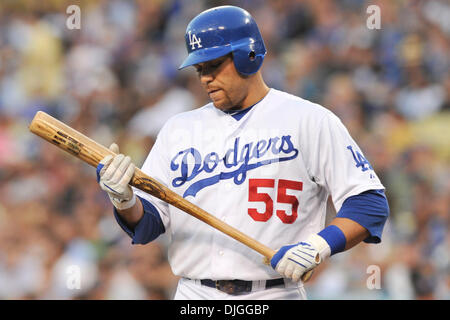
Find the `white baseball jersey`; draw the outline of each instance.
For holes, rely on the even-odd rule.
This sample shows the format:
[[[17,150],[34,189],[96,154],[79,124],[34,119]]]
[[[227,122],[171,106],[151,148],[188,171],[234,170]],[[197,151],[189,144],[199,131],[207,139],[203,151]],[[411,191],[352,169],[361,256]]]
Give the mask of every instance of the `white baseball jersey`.
[[[338,211],[347,197],[372,189],[385,189],[359,148],[339,119],[330,111],[321,106],[295,96],[271,88],[269,93],[238,121],[230,115],[219,110],[210,103],[198,109],[177,115],[169,120],[161,130],[151,151],[142,168],[144,172],[158,180],[191,202],[258,241],[275,250],[285,245],[297,243],[312,233],[317,233],[324,227],[328,195],[332,196],[335,207]],[[166,230],[171,239],[168,256],[173,272],[177,275],[193,279],[221,279],[263,280],[281,277],[271,267],[263,264],[261,255],[243,244],[184,212],[135,188],[136,194],[152,202],[159,211]]]

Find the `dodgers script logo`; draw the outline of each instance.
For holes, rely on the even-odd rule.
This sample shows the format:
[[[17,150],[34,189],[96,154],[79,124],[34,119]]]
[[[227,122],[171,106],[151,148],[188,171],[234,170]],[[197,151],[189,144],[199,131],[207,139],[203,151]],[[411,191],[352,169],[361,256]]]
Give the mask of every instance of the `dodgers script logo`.
[[[172,180],[172,187],[178,187],[182,186],[187,182],[192,180],[202,172],[211,173],[212,175],[206,178],[198,180],[190,185],[183,194],[183,197],[191,196],[195,197],[198,192],[202,189],[220,182],[220,180],[232,179],[236,185],[240,185],[246,180],[247,172],[256,168],[273,163],[291,160],[297,157],[299,152],[292,143],[290,134],[285,136],[263,139],[257,142],[250,142],[241,146],[239,137],[235,138],[234,146],[226,152],[224,156],[220,156],[215,152],[211,152],[203,156],[196,148],[188,148],[177,153],[170,163],[170,169],[173,171],[179,171],[180,175]],[[218,166],[221,161],[227,170],[216,173]]]

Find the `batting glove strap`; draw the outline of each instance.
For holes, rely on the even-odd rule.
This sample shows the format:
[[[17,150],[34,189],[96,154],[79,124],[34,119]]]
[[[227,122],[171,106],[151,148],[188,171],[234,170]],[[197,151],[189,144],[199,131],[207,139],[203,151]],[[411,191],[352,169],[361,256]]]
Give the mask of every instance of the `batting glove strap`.
[[[315,250],[319,253],[320,261],[319,263],[327,258],[331,255],[331,251],[330,247],[328,243],[324,238],[317,234],[311,234],[306,241],[307,243],[311,244],[311,246],[315,248]]]
[[[134,206],[136,202],[136,196],[133,192],[132,197],[130,200],[126,200],[117,198],[114,198],[109,192],[108,195],[112,203],[116,209],[121,210],[125,210],[130,208]]]

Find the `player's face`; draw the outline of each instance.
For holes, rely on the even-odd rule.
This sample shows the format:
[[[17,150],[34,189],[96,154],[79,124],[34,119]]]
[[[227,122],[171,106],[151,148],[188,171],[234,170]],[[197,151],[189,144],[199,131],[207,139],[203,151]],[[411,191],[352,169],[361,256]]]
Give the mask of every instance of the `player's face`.
[[[222,110],[237,110],[245,108],[251,105],[247,103],[249,85],[245,78],[238,73],[234,65],[231,55],[227,55],[227,56],[203,63],[193,65],[195,67],[203,87],[212,101],[215,107]]]

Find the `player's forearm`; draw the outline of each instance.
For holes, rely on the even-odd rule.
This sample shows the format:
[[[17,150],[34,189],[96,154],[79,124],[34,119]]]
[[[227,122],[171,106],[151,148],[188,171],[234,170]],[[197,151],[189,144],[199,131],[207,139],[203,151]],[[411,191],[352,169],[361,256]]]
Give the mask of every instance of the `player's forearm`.
[[[347,250],[353,247],[362,241],[376,243],[380,241],[381,232],[389,213],[389,207],[385,196],[383,190],[370,190],[348,198],[344,202],[335,219],[330,224],[330,225],[319,233],[327,242],[331,249],[330,255],[332,255],[341,251]]]
[[[117,212],[130,229],[134,229],[135,227],[141,219],[143,217],[144,213],[142,202],[140,200],[138,196],[137,198],[137,202],[136,200],[135,205],[127,209],[121,210],[117,209]]]
[[[342,218],[336,217],[331,221],[330,225],[334,225],[340,229],[344,235],[346,240],[345,245],[345,249],[343,250],[348,250],[364,240],[370,235],[368,230],[356,222],[350,219],[346,218]]]

